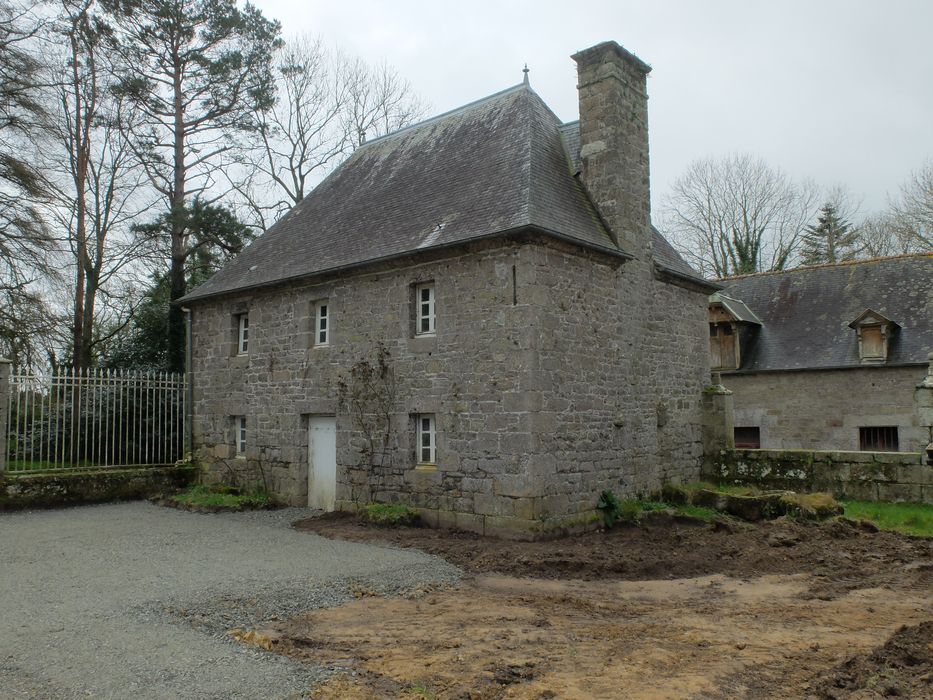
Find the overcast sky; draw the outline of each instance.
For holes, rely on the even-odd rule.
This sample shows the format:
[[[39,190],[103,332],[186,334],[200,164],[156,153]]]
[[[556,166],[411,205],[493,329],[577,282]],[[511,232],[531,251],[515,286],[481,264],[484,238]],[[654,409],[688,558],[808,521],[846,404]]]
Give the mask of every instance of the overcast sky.
[[[820,186],[846,185],[863,204],[863,214],[881,208],[904,180],[933,154],[933,0],[769,1],[618,0],[566,2],[358,0],[254,0],[266,15],[282,21],[284,34],[308,33],[321,36],[330,44],[375,63],[386,59],[431,106],[430,114],[443,112],[520,82],[524,63],[529,63],[531,85],[564,121],[577,119],[576,75],[571,53],[611,38],[653,66],[648,83],[653,200],[657,206],[671,184],[693,159],[737,152],[755,153],[796,178],[813,178]]]

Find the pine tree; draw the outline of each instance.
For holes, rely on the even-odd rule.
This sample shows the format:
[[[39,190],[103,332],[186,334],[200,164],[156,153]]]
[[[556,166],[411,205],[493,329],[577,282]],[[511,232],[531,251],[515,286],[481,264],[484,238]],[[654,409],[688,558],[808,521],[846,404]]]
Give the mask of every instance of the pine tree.
[[[280,24],[265,18],[259,9],[247,2],[240,8],[235,0],[106,0],[114,25],[110,47],[117,65],[117,91],[139,112],[139,120],[129,139],[154,188],[162,195],[171,223],[169,265],[172,302],[187,293],[185,267],[192,252],[188,212],[191,201],[212,188],[236,144],[236,132],[250,129],[254,109],[271,107],[275,99],[271,57],[280,44]],[[180,306],[172,305],[169,310],[168,353],[170,370],[182,371],[184,367],[185,322]]]
[[[801,251],[803,264],[811,264],[832,263],[853,259],[857,253],[858,231],[854,230],[849,222],[841,216],[834,204],[826,203],[821,209],[815,225],[808,226],[803,233]]]

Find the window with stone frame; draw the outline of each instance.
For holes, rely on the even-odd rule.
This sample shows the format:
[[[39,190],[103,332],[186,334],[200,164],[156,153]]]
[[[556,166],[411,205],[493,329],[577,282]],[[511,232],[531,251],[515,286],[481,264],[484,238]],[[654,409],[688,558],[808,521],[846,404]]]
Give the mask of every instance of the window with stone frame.
[[[897,323],[869,307],[848,325],[856,331],[857,337],[859,359],[862,364],[882,364],[886,362],[892,337],[900,327]]]
[[[247,445],[247,429],[245,416],[233,416],[234,432],[234,437],[235,455],[238,457],[245,457]]]
[[[249,313],[240,313],[235,316],[236,322],[236,350],[238,355],[244,355],[248,354],[249,342]]]
[[[418,414],[416,417],[416,437],[417,463],[420,465],[436,465],[436,443],[437,439],[436,420],[435,414]]]
[[[436,291],[434,281],[415,285],[415,292],[414,316],[415,326],[414,331],[416,336],[430,336],[436,334]]]
[[[885,347],[882,327],[879,324],[874,326],[864,326],[860,329],[861,351],[860,359],[864,361],[883,361],[886,357]]]
[[[865,426],[859,428],[859,450],[864,451],[887,452],[895,452],[899,451],[898,426]]]
[[[314,323],[313,346],[320,347],[328,346],[330,343],[332,324],[330,309],[327,299],[316,302],[314,305]]]

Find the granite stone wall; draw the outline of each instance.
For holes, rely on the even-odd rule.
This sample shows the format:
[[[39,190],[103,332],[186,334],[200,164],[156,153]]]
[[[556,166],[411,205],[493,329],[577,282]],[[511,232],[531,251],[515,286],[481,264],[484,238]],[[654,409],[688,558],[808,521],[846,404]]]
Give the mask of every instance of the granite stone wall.
[[[460,252],[458,256],[385,268],[374,272],[269,290],[194,306],[193,311],[193,356],[194,430],[198,456],[221,479],[230,468],[266,478],[274,491],[296,505],[307,501],[308,458],[307,423],[310,415],[337,416],[338,502],[401,501],[420,507],[474,513],[477,499],[492,493],[490,473],[507,473],[526,457],[528,406],[514,398],[521,391],[529,345],[529,305],[513,303],[513,266],[518,266],[521,245]],[[339,387],[354,363],[371,357],[378,343],[384,344],[394,381],[391,450],[378,471],[360,463],[361,432],[340,400]],[[414,414],[435,413],[438,419],[438,471],[415,472]],[[436,287],[437,336],[413,337],[413,285],[433,280]],[[314,348],[310,331],[314,302],[328,300],[331,329],[330,345]],[[248,311],[250,323],[249,353],[245,357],[235,354],[235,315]],[[233,415],[247,419],[247,449],[243,458],[234,455]]]
[[[703,479],[725,484],[753,486],[766,489],[777,489],[804,492],[822,491],[831,493],[838,498],[861,500],[933,503],[933,467],[923,463],[921,454],[916,452],[867,452],[800,450],[727,450],[716,456],[711,456],[704,464]]]
[[[899,450],[907,452],[921,452],[930,438],[915,406],[916,385],[923,379],[925,367],[911,367],[868,367],[834,370],[773,372],[752,374],[722,373],[723,384],[733,392],[735,427],[759,427],[762,449],[859,450],[859,426],[898,426]]]
[[[624,496],[647,493],[667,482],[698,478],[703,446],[703,391],[709,383],[707,290],[682,288],[657,277],[651,247],[646,78],[648,67],[616,44],[608,42],[578,54],[582,185],[620,247],[633,258],[627,262],[542,236],[493,239],[426,260],[425,254],[381,269],[197,304],[193,310],[195,445],[217,479],[230,470],[257,472],[293,504],[305,501],[308,487],[307,420],[313,414],[337,415],[337,505],[348,510],[371,501],[407,503],[418,508],[430,523],[519,537],[586,527],[596,522],[595,504],[603,488]],[[389,448],[377,461],[362,459],[366,440],[339,389],[353,363],[371,355],[378,342],[388,350],[394,383]],[[437,336],[431,339],[412,337],[413,284],[431,280],[437,285]],[[431,412],[438,418],[437,470],[416,468],[414,415]],[[312,302],[327,298],[330,305],[333,337],[329,348],[310,348]],[[250,356],[234,356],[234,315],[250,310]],[[245,458],[233,456],[233,416],[246,415],[249,437]]]
[[[208,479],[226,479],[232,471],[265,480],[278,495],[295,505],[308,501],[308,416],[337,416],[338,507],[350,509],[372,501],[405,503],[421,509],[429,523],[521,537],[589,523],[601,489],[631,494],[653,490],[665,482],[697,478],[701,453],[700,397],[707,373],[704,351],[705,307],[703,296],[653,279],[632,280],[617,260],[585,254],[574,247],[545,239],[479,244],[445,258],[403,264],[362,275],[284,287],[198,304],[193,307],[193,384],[196,457],[208,467]],[[359,450],[366,440],[339,389],[354,362],[370,357],[379,342],[386,347],[394,380],[391,440],[386,458],[374,467]],[[436,284],[437,333],[435,338],[412,337],[412,285],[431,280]],[[414,414],[435,413],[438,423],[437,470],[416,469]],[[328,347],[313,348],[310,332],[313,303],[326,298],[330,307],[331,339]],[[238,357],[235,347],[235,315],[249,311],[249,354]],[[629,310],[634,287],[647,282],[652,288],[638,296],[656,300],[653,314]],[[246,456],[235,457],[233,416],[247,416]]]
[[[595,265],[584,258],[556,250],[536,249],[529,272],[538,299],[538,329],[532,348],[530,386],[540,393],[541,406],[535,417],[535,476],[545,486],[541,512],[583,513],[591,508],[604,488],[626,496],[651,493],[665,483],[697,479],[702,446],[701,396],[709,381],[708,359],[704,349],[706,318],[702,309],[702,295],[654,279],[647,265],[633,260],[622,266]]]

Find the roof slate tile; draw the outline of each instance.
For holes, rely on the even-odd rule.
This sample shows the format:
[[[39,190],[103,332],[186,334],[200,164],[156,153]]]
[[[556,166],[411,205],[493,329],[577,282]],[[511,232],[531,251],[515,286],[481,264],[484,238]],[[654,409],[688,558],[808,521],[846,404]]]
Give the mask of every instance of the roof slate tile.
[[[751,349],[744,353],[741,371],[763,371],[861,366],[856,333],[848,324],[870,307],[898,324],[889,344],[887,365],[925,363],[929,352],[933,351],[933,254],[921,254],[800,268],[782,272],[723,279],[724,295],[743,301],[763,323]]]

